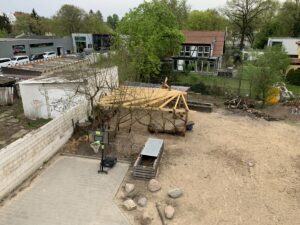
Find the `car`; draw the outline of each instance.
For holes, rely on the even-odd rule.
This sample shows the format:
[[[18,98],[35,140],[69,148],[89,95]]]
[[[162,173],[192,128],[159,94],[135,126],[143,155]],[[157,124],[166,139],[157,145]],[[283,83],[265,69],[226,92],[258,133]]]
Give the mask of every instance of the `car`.
[[[42,54],[34,54],[30,56],[30,61],[39,60],[40,59],[44,59],[44,55]]]
[[[57,56],[55,51],[50,51],[48,52],[44,52],[43,56],[45,58],[43,59],[48,59],[53,58]]]
[[[0,68],[4,67],[8,67],[12,65],[11,60],[10,58],[0,58]]]
[[[13,66],[15,66],[21,64],[28,63],[29,61],[29,57],[26,55],[21,55],[19,56],[14,56],[11,60],[12,67]]]

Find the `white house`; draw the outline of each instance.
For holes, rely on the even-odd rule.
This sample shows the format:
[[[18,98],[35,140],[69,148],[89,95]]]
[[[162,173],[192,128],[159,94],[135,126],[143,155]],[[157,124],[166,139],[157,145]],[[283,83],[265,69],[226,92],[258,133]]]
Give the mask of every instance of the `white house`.
[[[292,58],[297,58],[298,56],[298,47],[297,42],[299,42],[300,40],[300,38],[282,37],[270,37],[268,40],[268,46],[274,46],[278,45],[284,47],[284,48],[289,56]]]
[[[100,87],[100,91],[96,94],[98,95],[96,99],[102,94],[109,94],[112,88],[118,86],[118,67],[111,67],[109,68],[93,70],[89,69],[84,71],[76,70],[78,71],[62,71],[54,74],[42,76],[28,80],[19,83],[25,117],[32,119],[41,118],[47,119],[50,118],[54,118],[61,114],[66,110],[88,100],[86,92],[95,93],[95,88]]]
[[[93,49],[93,35],[89,33],[73,33],[71,34],[73,43],[73,49],[75,53],[79,53],[84,51],[86,49]]]

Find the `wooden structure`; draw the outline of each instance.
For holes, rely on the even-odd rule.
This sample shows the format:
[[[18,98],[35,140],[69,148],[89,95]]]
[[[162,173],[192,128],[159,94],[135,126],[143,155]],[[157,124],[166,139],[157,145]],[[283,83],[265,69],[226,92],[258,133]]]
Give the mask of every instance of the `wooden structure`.
[[[163,152],[164,146],[164,141],[160,139],[148,138],[148,139],[143,148],[134,165],[133,174],[134,177],[141,179],[151,179],[156,177],[157,172],[159,163]]]
[[[182,91],[174,90],[170,88],[136,87],[137,86],[120,86],[112,91],[112,95],[102,97],[97,105],[104,107],[120,107],[134,109],[143,109],[156,110],[164,112],[170,112],[174,114],[180,113],[181,115],[185,115],[185,123],[188,119],[188,114],[189,108],[187,104],[187,93]]]

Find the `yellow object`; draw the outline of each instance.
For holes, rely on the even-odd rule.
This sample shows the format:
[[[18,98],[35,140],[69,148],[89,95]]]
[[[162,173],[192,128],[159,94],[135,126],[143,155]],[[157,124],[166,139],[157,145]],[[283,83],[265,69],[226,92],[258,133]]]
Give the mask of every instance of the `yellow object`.
[[[268,91],[267,95],[266,100],[267,103],[272,105],[277,104],[280,100],[280,95],[281,91],[279,87],[271,87]]]

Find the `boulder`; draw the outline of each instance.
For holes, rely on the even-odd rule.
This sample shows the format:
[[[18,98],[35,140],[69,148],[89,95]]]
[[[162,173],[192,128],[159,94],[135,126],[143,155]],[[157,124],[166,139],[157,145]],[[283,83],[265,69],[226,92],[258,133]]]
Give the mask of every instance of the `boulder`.
[[[161,185],[159,181],[155,179],[151,179],[149,182],[148,187],[149,191],[154,192],[159,191],[161,189]]]
[[[147,204],[147,198],[143,196],[139,198],[137,202],[138,205],[142,207],[145,207]]]
[[[126,183],[125,186],[125,190],[127,193],[131,193],[135,188],[135,185],[130,183]]]
[[[135,203],[132,199],[127,199],[129,200],[124,201],[123,206],[129,211],[136,209],[137,205]]]
[[[181,196],[183,193],[183,191],[179,188],[175,188],[168,191],[168,193],[169,197],[173,198],[177,198]]]
[[[167,205],[164,210],[165,216],[167,219],[172,219],[174,215],[175,211],[174,207],[170,206],[172,205]]]

